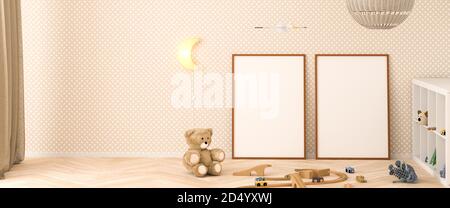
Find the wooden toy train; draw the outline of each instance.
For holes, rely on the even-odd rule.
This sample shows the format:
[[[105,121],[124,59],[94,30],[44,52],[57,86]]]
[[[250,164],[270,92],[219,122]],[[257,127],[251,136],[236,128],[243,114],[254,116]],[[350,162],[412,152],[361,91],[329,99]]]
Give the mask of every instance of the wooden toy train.
[[[284,176],[285,177],[259,177],[255,179],[255,185],[245,186],[239,188],[266,188],[287,187],[300,188],[304,188],[308,185],[316,185],[336,183],[342,182],[347,180],[348,176],[344,173],[330,170],[331,169],[296,169],[295,172]],[[326,180],[325,181],[324,177],[332,176],[331,175],[337,176],[337,178]],[[283,183],[269,183],[273,181],[286,181]],[[310,182],[306,182],[302,179],[310,179]]]

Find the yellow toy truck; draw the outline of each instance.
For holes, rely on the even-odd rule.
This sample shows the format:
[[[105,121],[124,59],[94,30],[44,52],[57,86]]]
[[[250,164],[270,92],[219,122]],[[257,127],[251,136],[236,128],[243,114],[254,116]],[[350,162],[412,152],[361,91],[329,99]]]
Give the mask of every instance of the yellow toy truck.
[[[267,186],[268,184],[264,177],[259,177],[255,179],[255,186],[260,187]]]

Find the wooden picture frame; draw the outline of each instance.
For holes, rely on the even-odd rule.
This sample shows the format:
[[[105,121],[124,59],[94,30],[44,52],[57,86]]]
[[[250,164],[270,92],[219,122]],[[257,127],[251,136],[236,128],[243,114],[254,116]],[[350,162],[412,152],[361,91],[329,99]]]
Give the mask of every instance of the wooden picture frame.
[[[233,87],[233,97],[232,120],[232,158],[235,159],[305,159],[306,150],[305,111],[305,96],[306,92],[305,87],[306,56],[303,54],[233,54],[232,57]],[[236,108],[236,74],[239,69],[239,59],[254,58],[256,63],[267,58],[274,60],[278,58],[283,59],[283,57],[287,59],[298,59],[299,63],[298,70],[297,75],[302,77],[296,77],[300,81],[299,86],[298,93],[301,93],[301,98],[298,99],[301,105],[296,106],[301,115],[296,122],[300,123],[298,127],[291,127],[297,129],[299,132],[287,135],[291,140],[296,140],[296,136],[290,136],[298,133],[298,146],[292,145],[299,150],[297,154],[287,155],[272,153],[262,154],[258,153],[253,154],[251,153],[247,154],[243,153],[244,151],[239,149],[240,141],[238,137],[241,135],[245,135],[245,133],[241,134],[239,127],[236,121],[237,118],[241,118],[239,113],[239,108]],[[280,153],[284,150],[276,149],[276,147],[267,147],[267,149],[274,149]],[[252,132],[261,132],[261,129],[251,129]],[[262,128],[265,129],[275,129],[274,132],[281,129],[272,128]],[[252,138],[257,147],[258,142]],[[259,137],[255,133],[254,137]],[[286,145],[288,150],[290,145]],[[279,140],[280,142],[280,138],[273,138]],[[253,151],[251,149],[247,148],[249,151]],[[264,66],[270,65],[269,63]],[[265,141],[264,138],[260,139]]]
[[[390,137],[389,133],[390,121],[389,98],[389,54],[317,54],[315,57],[315,90],[316,94],[315,103],[316,125],[316,159],[324,159],[331,160],[335,159],[370,160],[390,160]],[[334,93],[336,89],[349,88],[345,83],[351,82],[356,80],[362,85],[353,87],[360,95],[360,104],[353,108],[340,105],[344,99],[348,99],[351,96],[336,98],[338,94],[332,94],[330,99],[321,97],[321,93],[325,95]],[[353,134],[357,134],[356,130],[366,129],[370,129],[365,122],[353,122],[353,124],[339,125],[346,122],[346,118],[338,121],[336,115],[342,115],[354,113],[360,115],[373,115],[377,109],[381,109],[374,118],[366,119],[360,119],[360,121],[367,121],[374,123],[373,128],[381,132],[368,131],[358,137]],[[365,104],[371,92],[376,92],[372,95],[381,95],[376,98],[372,108]],[[322,78],[327,81],[327,85],[331,85],[335,84],[330,78],[338,79],[343,78],[339,82],[338,86],[322,86],[320,75],[328,78]],[[345,139],[341,138],[334,139],[330,134],[334,134],[338,137],[342,137],[344,131],[349,133]],[[323,63],[323,67],[328,67],[328,73],[321,73],[320,68]],[[333,103],[334,107],[324,107],[327,105],[321,103],[321,98],[326,103]],[[364,72],[369,72],[364,76],[371,76],[370,78],[361,76],[355,77]],[[371,138],[377,137],[381,137],[379,141],[368,140]],[[369,91],[367,96],[358,91],[365,90]],[[376,72],[371,72],[374,67],[381,68]],[[330,127],[332,122],[335,122],[338,127]],[[342,74],[332,71],[342,69]],[[363,110],[371,108],[374,112],[368,112]],[[368,85],[377,82],[373,87]],[[355,69],[361,63],[361,68]],[[368,139],[364,145],[363,139]],[[351,144],[354,147],[344,147]],[[346,86],[342,88],[339,88],[339,85]],[[342,62],[337,61],[341,57]],[[369,147],[372,143],[376,145]],[[327,58],[330,63],[326,63]],[[357,109],[362,111],[357,113]],[[331,153],[334,150],[336,154]],[[333,113],[334,109],[337,113]]]

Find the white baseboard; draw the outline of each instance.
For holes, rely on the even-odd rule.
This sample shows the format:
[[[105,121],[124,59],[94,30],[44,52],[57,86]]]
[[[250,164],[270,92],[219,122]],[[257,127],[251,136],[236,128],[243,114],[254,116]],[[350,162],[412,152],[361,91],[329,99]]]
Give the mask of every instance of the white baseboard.
[[[26,157],[108,157],[120,157],[125,158],[129,157],[144,158],[161,158],[174,157],[179,158],[183,156],[183,153],[175,152],[156,152],[152,153],[148,152],[143,153],[129,152],[116,153],[106,152],[67,152],[63,153],[53,152],[26,152]],[[396,153],[391,155],[391,159],[394,160],[398,159],[401,160],[405,160],[412,159],[412,153]],[[315,159],[315,153],[306,153],[306,159]],[[226,153],[226,158],[231,158],[232,153]]]
[[[412,153],[394,153],[392,154],[391,155],[391,160],[408,160],[413,158],[412,155]],[[315,154],[313,153],[307,153],[306,156],[307,159],[315,159]]]
[[[104,152],[67,152],[63,153],[53,152],[26,152],[25,157],[31,158],[42,157],[87,157],[102,158],[100,157],[109,158],[164,158],[181,158],[183,155],[183,153],[175,152],[157,152],[151,153],[147,152],[143,153],[127,152],[118,153]],[[226,153],[226,158],[231,158],[231,153]]]

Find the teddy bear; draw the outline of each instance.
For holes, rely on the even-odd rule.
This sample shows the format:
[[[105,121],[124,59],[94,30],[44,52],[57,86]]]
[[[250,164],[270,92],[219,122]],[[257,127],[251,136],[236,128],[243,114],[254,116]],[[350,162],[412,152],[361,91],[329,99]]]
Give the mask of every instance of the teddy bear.
[[[418,110],[418,118],[417,120],[420,125],[424,125],[427,126],[428,124],[428,111],[424,111],[424,112],[420,110]]]
[[[207,149],[210,147],[212,140],[212,128],[196,128],[185,131],[185,137],[186,141],[189,146],[188,151],[184,154],[183,159],[183,164],[188,171],[192,172],[195,176],[200,177],[204,176],[209,175],[217,176],[221,174],[222,170],[222,166],[221,162],[225,160],[225,154],[223,150],[217,148],[213,149]]]

